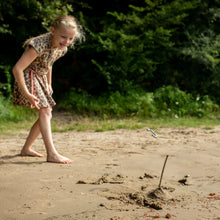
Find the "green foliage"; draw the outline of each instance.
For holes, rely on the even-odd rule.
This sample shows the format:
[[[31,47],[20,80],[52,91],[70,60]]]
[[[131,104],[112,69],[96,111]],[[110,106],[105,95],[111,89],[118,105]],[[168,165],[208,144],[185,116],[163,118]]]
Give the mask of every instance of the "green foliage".
[[[126,115],[139,115],[152,117],[166,115],[180,117],[187,115],[193,115],[200,117],[216,109],[209,96],[220,104],[220,56],[219,51],[220,43],[220,4],[219,0],[208,1],[198,0],[154,0],[136,0],[118,1],[86,0],[82,2],[70,0],[41,1],[37,0],[9,0],[0,2],[0,39],[6,47],[2,47],[0,53],[0,95],[11,96],[13,80],[11,74],[11,68],[23,52],[22,43],[28,38],[48,31],[50,22],[59,14],[74,14],[85,27],[87,34],[87,42],[83,45],[70,52],[62,59],[55,63],[55,68],[53,68],[55,93],[59,98],[63,99],[62,94],[73,87],[77,89],[71,91],[62,105],[64,109],[73,109],[78,112],[93,114]],[[134,89],[141,88],[141,92]]]
[[[219,0],[215,0],[213,1],[198,1],[196,8],[190,11],[189,15],[184,22],[185,24],[183,29],[176,33],[177,39],[182,39],[182,41],[178,41],[177,44],[178,48],[177,59],[173,61],[174,65],[173,66],[180,74],[176,77],[176,81],[180,87],[185,89],[195,94],[198,93],[205,95],[208,94],[213,98],[219,103],[220,101],[220,94],[219,79],[220,75],[218,69],[219,71],[220,63],[219,45],[220,40],[219,35],[220,9],[219,11],[220,4]]]
[[[211,113],[215,112],[219,110],[219,106],[217,105],[207,96],[202,97],[198,96],[194,97],[190,94],[185,93],[177,88],[170,86],[160,88],[153,93],[147,93],[142,90],[131,90],[124,94],[118,92],[113,92],[109,95],[105,95],[98,97],[92,96],[85,91],[77,91],[73,89],[66,95],[64,100],[58,105],[60,109],[71,111],[82,114],[105,116],[110,117],[114,116],[119,117],[135,116],[146,117],[172,117],[177,118],[185,116],[194,116],[200,118],[206,116]]]
[[[2,65],[0,65],[0,74],[1,78],[0,85],[0,96],[1,94],[2,93],[7,96],[9,96],[12,92],[11,83],[12,85],[12,77],[10,73],[11,73],[11,69],[10,66]]]
[[[190,41],[190,47],[183,48],[182,53],[187,56],[191,56],[192,59],[197,59],[199,63],[201,63],[208,70],[213,70],[220,62],[219,47],[220,49],[220,35],[216,35],[210,30],[205,32],[207,33],[199,33],[198,35],[194,36],[193,36],[188,33],[187,34]]]
[[[125,91],[131,88],[131,85],[145,85],[147,80],[148,81],[153,78],[159,66],[166,64],[173,55],[173,48],[175,44],[173,37],[180,26],[182,26],[183,20],[189,14],[185,13],[196,6],[190,1],[175,1],[162,3],[161,1],[145,1],[145,5],[139,6],[130,5],[130,9],[126,13],[112,12],[108,12],[108,15],[113,17],[112,22],[104,27],[103,31],[96,35],[97,41],[97,50],[105,54],[105,59],[93,59],[93,64],[97,67],[97,71],[104,76],[109,87],[113,90]]]
[[[2,26],[0,28],[0,34],[12,34],[12,32],[13,31],[9,30],[9,25],[7,24],[2,24]]]
[[[219,26],[220,22],[219,5],[219,0],[209,1],[196,0],[190,1],[179,0],[169,1],[134,1],[128,0],[126,4],[121,2],[117,4],[115,2],[116,7],[109,7],[109,10],[98,13],[95,18],[85,17],[89,42],[84,47],[83,52],[88,55],[87,65],[81,65],[82,72],[86,73],[84,79],[82,79],[80,88],[87,88],[87,91],[99,94],[104,91],[117,91],[124,92],[136,86],[140,86],[147,91],[152,91],[165,85],[170,85],[178,87],[195,95],[198,93],[204,95],[208,94],[213,98],[220,102],[219,71]],[[87,2],[93,9],[97,10],[91,1]],[[91,85],[86,83],[87,78],[91,78]],[[97,88],[98,92],[93,88]]]
[[[11,119],[14,117],[10,117],[11,106],[9,102],[1,95],[0,96],[0,118],[1,120],[6,119],[6,120]]]
[[[0,93],[0,121],[9,121],[18,122],[18,121],[30,119],[34,114],[34,116],[37,114],[33,113],[33,109],[26,108],[20,107],[16,107],[12,105],[12,101],[11,99],[7,99],[3,96]]]
[[[0,22],[4,24],[0,30],[1,33],[12,33],[14,37],[22,36],[23,40],[25,40],[28,34],[30,36],[34,31],[36,35],[37,34],[41,34],[42,27],[47,30],[50,26],[50,24],[55,17],[59,14],[67,14],[73,11],[71,4],[63,4],[63,1],[58,0],[52,1],[47,0],[43,1],[31,0],[24,0],[18,1],[14,0],[10,0],[10,3],[5,1],[1,1],[0,6]],[[18,29],[25,31],[19,34]],[[29,26],[32,29],[28,29]]]
[[[147,104],[151,104],[150,101],[152,95],[148,94],[147,97],[142,97],[142,92],[129,91],[126,95],[122,95],[119,91],[109,94],[111,95],[105,95],[97,97],[92,96],[85,91],[76,91],[75,89],[71,89],[71,92],[67,93],[64,99],[58,106],[60,109],[71,110],[81,114],[99,115],[118,116],[129,116],[137,114],[141,109],[143,103]]]
[[[219,109],[218,105],[213,102],[208,96],[201,97],[198,95],[195,97],[182,91],[177,88],[170,86],[166,86],[168,87],[163,87],[156,90],[154,96],[155,107],[160,114],[166,116],[168,115],[176,118],[184,116],[191,116],[202,117],[208,114],[216,111]]]

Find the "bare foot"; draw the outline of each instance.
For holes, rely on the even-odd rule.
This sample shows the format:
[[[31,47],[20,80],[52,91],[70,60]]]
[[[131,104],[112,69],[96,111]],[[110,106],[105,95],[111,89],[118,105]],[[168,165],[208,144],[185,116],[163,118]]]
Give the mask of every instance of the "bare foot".
[[[47,162],[60,163],[65,164],[69,164],[73,162],[69,159],[59,154],[53,154],[55,155],[51,155],[47,156]]]
[[[26,156],[39,157],[43,157],[43,155],[35,151],[30,149],[31,150],[23,150],[25,149],[22,150],[20,155],[22,156]]]

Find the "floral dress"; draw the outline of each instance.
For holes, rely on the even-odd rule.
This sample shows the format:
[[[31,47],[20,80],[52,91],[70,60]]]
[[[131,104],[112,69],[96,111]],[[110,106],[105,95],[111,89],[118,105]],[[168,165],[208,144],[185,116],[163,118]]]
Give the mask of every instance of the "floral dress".
[[[35,95],[39,100],[38,106],[41,108],[52,107],[56,104],[50,93],[48,88],[47,75],[48,71],[52,68],[53,63],[59,58],[65,55],[68,49],[62,50],[56,48],[52,48],[51,33],[47,33],[42,35],[41,35],[31,39],[29,43],[29,47],[31,46],[35,49],[38,54],[37,58],[24,70],[24,77],[26,86],[31,94]],[[24,95],[22,91],[15,80],[14,91],[14,100],[12,104],[27,107],[33,107],[26,97]]]

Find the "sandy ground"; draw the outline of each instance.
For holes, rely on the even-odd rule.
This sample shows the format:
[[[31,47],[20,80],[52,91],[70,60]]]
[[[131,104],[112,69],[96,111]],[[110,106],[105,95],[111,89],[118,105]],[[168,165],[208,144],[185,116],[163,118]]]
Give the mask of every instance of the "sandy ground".
[[[161,128],[157,130],[158,138],[154,138],[147,129],[133,130],[120,130],[101,132],[88,131],[84,132],[73,131],[53,134],[55,144],[59,152],[72,159],[74,164],[64,165],[45,162],[45,158],[21,157],[18,154],[26,138],[27,130],[18,136],[0,136],[0,220],[7,220],[15,219],[22,220],[38,220],[89,219],[106,220],[165,219],[185,220],[220,219],[220,125],[208,130],[201,128]],[[34,149],[45,155],[43,142],[40,137],[34,144]],[[169,154],[160,188],[158,188],[162,169],[166,156]]]

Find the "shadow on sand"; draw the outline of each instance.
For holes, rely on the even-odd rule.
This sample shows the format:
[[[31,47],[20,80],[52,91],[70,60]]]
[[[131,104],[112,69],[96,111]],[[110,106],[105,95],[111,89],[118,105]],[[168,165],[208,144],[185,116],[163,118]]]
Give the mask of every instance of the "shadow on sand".
[[[23,157],[19,154],[14,154],[16,155],[9,155],[1,156],[0,159],[0,165],[5,164],[21,164],[19,165],[28,164],[42,164],[47,162],[45,161],[6,161],[8,160],[20,157],[20,158]]]

